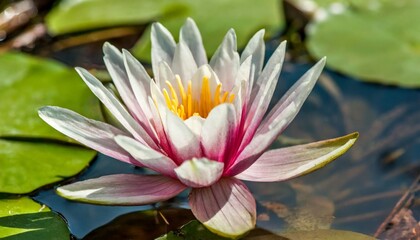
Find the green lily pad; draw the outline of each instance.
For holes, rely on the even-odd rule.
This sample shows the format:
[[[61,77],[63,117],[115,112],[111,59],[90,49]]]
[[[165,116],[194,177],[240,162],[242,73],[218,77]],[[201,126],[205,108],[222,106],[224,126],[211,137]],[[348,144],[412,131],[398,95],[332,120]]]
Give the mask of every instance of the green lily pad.
[[[59,181],[76,174],[86,167],[96,154],[96,152],[82,147],[50,143],[34,142],[27,142],[0,140],[0,164],[1,168],[0,175],[0,192],[13,193],[18,194],[29,193],[42,186]]]
[[[302,0],[292,0],[292,2],[303,4],[308,4],[308,2],[315,4],[317,7],[324,8],[335,7],[336,9],[339,7],[346,7],[365,8],[372,9],[380,7],[380,5],[384,3],[385,2],[390,2],[395,0]]]
[[[49,32],[54,35],[59,35],[74,32],[98,28],[132,24],[143,24],[149,22],[158,17],[165,12],[165,7],[173,1],[167,0],[145,0],[141,1],[135,0],[116,1],[112,0],[87,0],[81,1],[67,0],[63,0],[52,9],[46,17],[46,22]]]
[[[348,9],[340,14],[330,15],[324,20],[315,22],[308,27],[308,33],[307,45],[309,52],[316,58],[328,56],[327,66],[343,73],[359,78],[363,81],[374,82],[389,85],[396,85],[409,88],[420,87],[420,41],[420,24],[413,24],[413,19],[417,19],[420,14],[420,0],[384,4],[375,10],[362,9],[356,10]]]
[[[280,29],[283,25],[283,20],[280,1],[276,0],[262,0],[257,3],[253,0],[233,0],[229,1],[221,0],[208,1],[182,0],[145,0],[141,1],[133,0],[122,1],[104,0],[87,0],[83,1],[63,0],[46,17],[47,28],[54,35],[111,26],[133,24],[146,24],[156,20],[162,22],[173,34],[178,33],[180,27],[188,16],[194,19],[202,32],[204,43],[209,54],[214,52],[229,28],[234,28],[238,36],[238,47],[242,48],[254,33],[261,28],[266,28],[268,35]],[[135,55],[144,61],[150,61],[150,33],[146,31],[134,49]],[[219,14],[225,10],[227,14]]]
[[[54,240],[61,240],[70,239],[70,234],[66,224],[60,216],[52,212],[49,208],[44,205],[41,205],[25,197],[26,198],[14,199],[0,199],[0,238],[4,239],[23,240],[31,239]]]
[[[235,29],[237,35],[238,49],[243,48],[254,33],[262,28],[266,28],[266,36],[270,36],[283,27],[283,19],[280,1],[274,0],[265,0],[259,1],[257,5],[254,0],[229,0],[231,1],[219,0],[209,1],[204,5],[202,1],[188,0],[183,0],[181,5],[176,6],[183,9],[177,16],[171,15],[163,17],[159,20],[176,38],[180,28],[187,17],[193,18],[199,27],[208,56],[212,55],[219,45],[227,31],[231,28]],[[150,39],[150,28],[143,35],[133,50],[135,56],[144,61],[150,62],[150,54],[151,50]],[[228,10],[227,14],[219,15],[222,10]]]
[[[18,53],[8,53],[0,55],[0,137],[15,137],[36,138],[55,139],[65,141],[70,141],[70,139],[56,131],[39,118],[37,111],[41,107],[47,105],[54,105],[71,109],[87,117],[97,119],[101,119],[100,105],[98,101],[75,71],[53,61],[41,59]]]

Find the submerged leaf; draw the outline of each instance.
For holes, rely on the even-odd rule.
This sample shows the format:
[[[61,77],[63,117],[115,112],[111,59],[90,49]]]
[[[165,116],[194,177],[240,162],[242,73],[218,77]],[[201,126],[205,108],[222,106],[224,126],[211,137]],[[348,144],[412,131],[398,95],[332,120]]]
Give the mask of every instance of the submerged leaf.
[[[56,240],[61,240],[70,239],[70,234],[65,222],[60,216],[52,212],[49,208],[44,205],[40,205],[28,198],[22,198],[18,199],[0,199],[0,238],[19,240],[35,239]]]
[[[12,193],[19,194],[31,192],[40,187],[49,184],[59,181],[76,174],[86,167],[96,154],[94,151],[75,146],[68,146],[50,143],[23,142],[15,141],[0,140],[0,164],[1,168],[0,175],[0,192]]]
[[[317,239],[322,240],[338,240],[336,239],[345,240],[374,240],[375,238],[362,234],[354,232],[349,231],[335,230],[326,230],[318,229],[320,230],[306,231],[298,231],[288,232],[281,234],[283,236],[290,240],[313,240]]]

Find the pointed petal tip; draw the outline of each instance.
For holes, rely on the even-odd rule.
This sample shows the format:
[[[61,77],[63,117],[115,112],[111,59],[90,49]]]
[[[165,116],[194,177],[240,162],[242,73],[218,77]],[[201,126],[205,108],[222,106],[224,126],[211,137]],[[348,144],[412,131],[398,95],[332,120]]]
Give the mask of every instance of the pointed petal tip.
[[[107,52],[114,48],[116,47],[114,46],[110,43],[107,41],[105,42],[104,43],[102,49],[104,54],[105,54],[109,53]]]
[[[264,37],[265,33],[266,30],[263,28],[259,30],[256,34],[257,35],[261,36],[259,37]]]
[[[190,17],[187,17],[184,23],[184,25],[191,24],[192,25],[196,25],[196,22],[194,21],[195,20]]]
[[[37,112],[38,112],[39,117],[44,120],[46,119],[44,118],[47,118],[51,116],[51,112],[56,111],[57,111],[61,108],[60,107],[52,106],[43,106],[39,108]]]
[[[326,63],[327,57],[325,56],[319,60],[317,64],[322,65],[322,67],[324,67]]]
[[[270,150],[266,152],[252,165],[247,169],[236,176],[238,179],[257,182],[268,182],[283,181],[310,173],[323,167],[330,163],[348,151],[354,144],[359,136],[359,132],[355,132],[343,136],[311,143],[276,149]]]
[[[158,29],[166,28],[159,22],[153,22],[151,26],[151,31],[153,32],[157,30]]]

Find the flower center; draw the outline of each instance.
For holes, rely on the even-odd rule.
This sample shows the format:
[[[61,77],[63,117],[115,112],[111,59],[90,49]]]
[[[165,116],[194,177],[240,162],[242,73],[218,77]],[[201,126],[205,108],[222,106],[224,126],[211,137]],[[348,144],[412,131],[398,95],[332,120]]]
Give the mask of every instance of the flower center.
[[[173,85],[169,81],[165,81],[168,87],[168,91],[165,87],[162,91],[167,105],[170,110],[176,114],[182,119],[185,120],[192,116],[199,116],[206,118],[211,110],[218,105],[224,103],[232,103],[235,97],[234,94],[227,91],[222,91],[222,85],[220,82],[217,86],[212,94],[208,77],[203,77],[201,84],[201,89],[200,94],[193,94],[193,88],[193,84],[190,80],[188,83],[187,89],[185,89],[181,81],[180,77],[177,74],[176,77],[178,91],[176,91]],[[200,89],[194,89],[194,90],[198,91]]]

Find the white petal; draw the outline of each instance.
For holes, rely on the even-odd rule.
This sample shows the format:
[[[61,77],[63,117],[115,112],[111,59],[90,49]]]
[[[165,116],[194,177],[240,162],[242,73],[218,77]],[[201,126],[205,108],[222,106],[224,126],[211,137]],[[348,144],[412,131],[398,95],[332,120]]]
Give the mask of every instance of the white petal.
[[[263,133],[272,129],[276,127],[281,119],[288,119],[292,120],[296,114],[292,116],[285,118],[282,113],[287,107],[293,103],[296,107],[298,111],[312,90],[324,67],[326,62],[326,58],[324,57],[318,62],[301,77],[286,93],[280,100],[273,108],[264,120],[260,130],[259,131]]]
[[[192,132],[196,135],[198,139],[200,139],[202,128],[203,125],[205,121],[205,119],[199,116],[193,116],[184,121],[184,122]]]
[[[195,157],[202,157],[200,142],[198,138],[182,120],[168,109],[167,108],[166,115],[166,125],[165,132],[167,133],[168,141],[170,145],[178,163],[182,163],[183,161],[191,159]]]
[[[149,146],[156,149],[158,147],[153,140],[141,125],[138,124],[117,99],[110,91],[103,86],[101,82],[92,75],[86,70],[82,68],[76,68],[76,70],[88,86],[92,91],[98,98],[109,110],[114,116],[136,139]]]
[[[227,91],[231,91],[234,85],[236,77],[237,72],[239,68],[240,62],[240,58],[237,52],[236,35],[233,29],[229,30],[220,46],[218,48],[213,56],[210,61],[210,65],[215,72],[222,83],[223,90]]]
[[[114,83],[121,98],[131,114],[138,120],[142,122],[148,121],[146,117],[138,103],[133,92],[125,67],[123,57],[121,53],[117,48],[106,42],[103,46],[104,58],[103,58],[107,69]]]
[[[250,101],[253,102],[260,88],[263,88],[273,71],[273,68],[276,68],[280,63],[280,67],[282,65],[284,60],[286,48],[286,41],[283,41],[277,48],[273,53],[265,66],[263,70],[256,80],[253,85],[253,89],[251,93]]]
[[[244,128],[245,133],[243,137],[241,145],[239,149],[241,150],[250,142],[253,137],[263,118],[268,108],[270,102],[273,95],[279,78],[281,67],[281,62],[272,68],[272,72],[265,83],[261,85],[257,94],[250,106],[245,119]]]
[[[223,173],[223,169],[224,165],[223,163],[207,159],[208,158],[193,158],[192,160],[188,160],[183,162],[180,166],[175,169],[176,174],[179,180],[184,184],[190,187],[197,188],[202,187],[206,187],[214,183],[219,180]]]
[[[250,166],[262,153],[281,133],[290,123],[297,114],[316,82],[325,64],[325,58],[321,60],[313,67],[301,77],[273,108],[261,124],[252,140],[243,150],[236,160],[235,165],[239,165],[237,167],[233,167],[230,171],[231,174],[235,175],[239,173],[241,169],[245,169]]]
[[[236,114],[233,104],[221,104],[214,108],[209,114],[206,120],[203,125],[202,129],[201,138],[201,143],[205,156],[213,160],[221,161],[225,161],[227,156],[228,151],[230,151],[229,147],[233,144],[235,130],[237,125]]]
[[[166,135],[164,128],[163,121],[155,104],[155,103],[149,95],[148,101],[149,99],[149,107],[150,107],[153,118],[152,122],[153,122],[154,127],[158,137],[159,142],[159,146],[168,154],[170,151],[171,153],[170,148]]]
[[[264,37],[265,30],[263,29],[259,31],[250,39],[250,40],[241,55],[241,63],[243,63],[247,58],[251,56],[252,58],[252,66],[253,64],[255,70],[254,74],[250,79],[250,88],[252,89],[254,81],[255,81],[260,74],[263,66],[265,53],[265,46],[263,37]]]
[[[152,66],[154,74],[155,80],[158,75],[157,68],[158,70],[158,64],[163,61],[168,62],[166,63],[171,63],[174,55],[175,49],[176,44],[171,34],[164,26],[159,23],[153,23],[151,28],[151,32],[152,56],[151,55],[152,61]]]
[[[179,75],[184,84],[184,86],[187,86],[188,82],[192,79],[193,74],[197,71],[197,64],[196,64],[193,56],[190,50],[186,44],[182,42],[181,42],[176,46],[174,56],[172,63],[172,69],[174,73]]]
[[[151,175],[117,174],[115,175],[110,175],[78,182],[60,187],[57,189],[57,193],[61,196],[69,199],[89,203],[111,205],[144,205],[167,200],[175,196],[187,188],[178,181],[168,177],[157,175]]]
[[[56,107],[47,106],[42,108],[38,112],[40,117],[55,129],[66,135],[91,148],[104,154],[125,162],[132,164],[136,164],[136,161],[112,139],[117,135],[128,135],[128,134],[108,124],[90,119],[88,119],[74,112],[67,109]],[[137,163],[138,167],[142,165]]]
[[[163,95],[161,91],[158,87],[154,81],[151,81],[150,87],[151,95],[153,101],[156,106],[157,109],[163,125],[165,125],[166,113],[167,106]]]
[[[150,110],[148,106],[147,99],[150,94],[150,82],[152,81],[147,72],[143,66],[138,60],[134,58],[130,52],[123,50],[123,55],[125,68],[130,82],[131,87],[133,91],[139,106],[146,117],[146,121],[150,122],[151,116]]]
[[[118,136],[114,139],[119,145],[133,156],[138,162],[144,166],[162,174],[171,177],[175,177],[174,168],[178,167],[171,159],[161,153],[150,148],[131,138],[124,136]]]
[[[175,75],[172,71],[171,67],[165,62],[163,61],[159,63],[158,70],[158,76],[159,82],[156,83],[157,86],[161,89],[165,88],[167,89],[168,87],[166,83],[166,81],[169,81],[172,85],[174,87],[177,89],[179,89],[178,88],[178,84],[173,84],[177,82],[175,82]],[[179,90],[177,90],[178,93]]]
[[[256,223],[256,205],[255,200],[245,185],[239,180],[232,178],[222,178],[216,183],[208,187],[193,189],[190,194],[189,201],[193,215],[211,231],[225,237],[235,238],[244,234],[254,228]]]
[[[343,154],[352,146],[358,137],[358,133],[354,133],[342,137],[301,145],[277,149],[266,152],[251,166],[235,177],[244,180],[262,182],[282,181],[309,173],[324,166]]]
[[[205,50],[203,44],[200,32],[196,24],[191,18],[187,18],[186,22],[185,23],[182,27],[180,31],[180,42],[184,42],[189,48],[194,57],[197,66],[201,66],[202,65],[207,64],[207,58]]]

